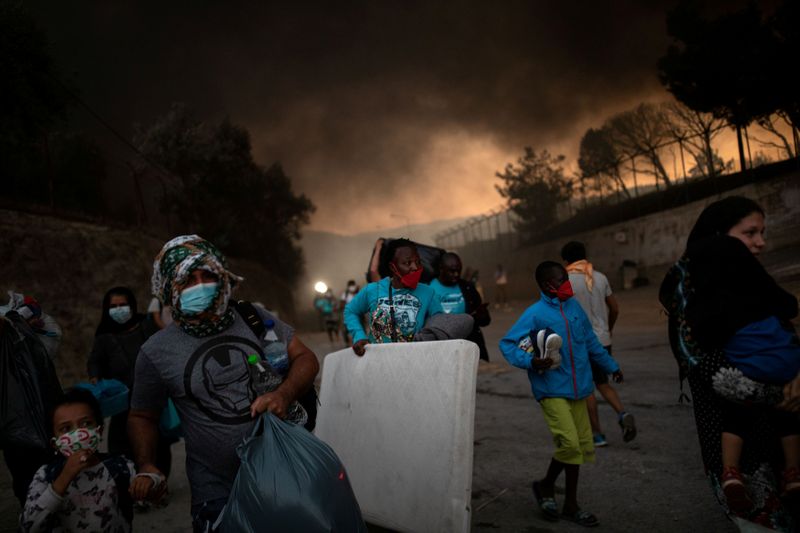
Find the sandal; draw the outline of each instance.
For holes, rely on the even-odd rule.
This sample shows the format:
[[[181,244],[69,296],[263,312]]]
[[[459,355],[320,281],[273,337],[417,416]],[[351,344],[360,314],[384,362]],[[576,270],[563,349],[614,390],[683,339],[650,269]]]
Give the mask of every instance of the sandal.
[[[558,521],[560,517],[557,504],[554,498],[542,496],[539,481],[534,481],[532,484],[532,489],[540,509],[544,518],[550,521]]]
[[[728,507],[733,513],[742,514],[752,509],[753,503],[748,494],[744,484],[742,476],[737,467],[728,466],[723,468],[722,476],[720,478],[722,490],[725,496]]]
[[[579,509],[574,514],[562,514],[561,518],[585,527],[594,527],[599,526],[599,522],[595,515],[587,511]]]

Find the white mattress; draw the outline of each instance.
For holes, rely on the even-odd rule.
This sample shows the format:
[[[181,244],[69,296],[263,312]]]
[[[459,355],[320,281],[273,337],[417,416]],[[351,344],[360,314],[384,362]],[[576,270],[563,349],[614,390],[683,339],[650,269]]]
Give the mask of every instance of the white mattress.
[[[462,340],[432,342],[368,345],[365,356],[359,358],[348,348],[325,357],[320,390],[320,406],[315,434],[332,446],[344,464],[366,521],[399,531],[420,532],[469,532],[470,526],[476,376],[478,365],[478,348],[474,343]]]

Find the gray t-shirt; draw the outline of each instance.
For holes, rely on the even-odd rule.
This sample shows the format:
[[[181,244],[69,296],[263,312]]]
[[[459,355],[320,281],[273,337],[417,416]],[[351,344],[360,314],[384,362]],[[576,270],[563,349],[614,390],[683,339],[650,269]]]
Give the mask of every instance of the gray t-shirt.
[[[589,293],[583,273],[575,272],[568,274],[576,298],[589,318],[596,336],[603,346],[610,346],[612,342],[608,324],[608,310],[606,302],[606,297],[612,294],[609,282],[605,275],[597,271],[593,271],[593,291]]]
[[[237,312],[232,325],[222,333],[198,339],[186,333],[175,323],[154,334],[143,346],[136,362],[135,384],[131,404],[132,409],[163,409],[168,397],[172,399],[181,420],[186,446],[186,469],[192,491],[192,505],[219,498],[227,498],[239,467],[236,447],[251,433],[254,422],[250,414],[250,404],[265,390],[260,390],[258,370],[248,362],[248,356],[258,353],[262,365],[273,377],[266,390],[275,389],[288,369],[288,355],[286,349],[294,333],[293,329],[267,312],[258,310],[264,321],[273,320],[274,326],[259,340]]]

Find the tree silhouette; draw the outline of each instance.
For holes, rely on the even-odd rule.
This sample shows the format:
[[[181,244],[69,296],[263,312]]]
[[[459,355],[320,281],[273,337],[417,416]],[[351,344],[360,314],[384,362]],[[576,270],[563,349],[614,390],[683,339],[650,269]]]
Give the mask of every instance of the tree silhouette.
[[[225,119],[219,125],[209,125],[195,118],[184,105],[175,104],[169,112],[147,128],[137,128],[135,140],[141,151],[177,178],[168,190],[163,208],[175,214],[187,230],[198,233],[214,242],[229,254],[242,256],[260,261],[270,270],[290,282],[295,282],[302,271],[302,254],[295,242],[314,207],[309,198],[293,193],[290,180],[278,162],[265,169],[253,160],[249,132]]]
[[[769,88],[768,95],[772,97],[772,103],[778,115],[792,126],[794,137],[797,144],[797,130],[800,126],[800,84],[796,75],[796,66],[800,49],[800,2],[788,0],[782,3],[768,20],[768,29],[771,40],[770,67],[769,73],[773,78]]]
[[[695,111],[712,113],[716,117],[724,120],[736,129],[741,169],[746,168],[742,132],[756,117],[771,114],[775,107],[768,96],[771,86],[775,43],[770,30],[762,24],[762,14],[753,2],[740,10],[723,14],[713,19],[704,19],[694,2],[682,2],[667,15],[667,29],[674,42],[668,47],[666,55],[658,60],[659,77],[663,85],[680,101]]]
[[[714,152],[712,145],[712,141],[720,132],[725,123],[722,119],[718,119],[711,113],[696,111],[678,102],[670,102],[663,105],[664,113],[667,120],[667,127],[671,136],[680,143],[681,147],[686,149],[692,156],[696,163],[696,168],[700,169],[700,175],[715,176],[722,167],[715,164],[718,158],[713,156]]]
[[[546,149],[537,154],[531,147],[526,147],[524,155],[518,159],[517,165],[507,164],[503,172],[495,175],[503,181],[503,185],[496,185],[496,189],[507,201],[509,208],[520,218],[516,228],[525,238],[529,239],[538,235],[556,222],[558,205],[571,197],[573,183],[564,176],[563,163],[565,159],[564,155],[553,156]]]
[[[53,127],[65,118],[66,108],[64,96],[55,79],[55,65],[48,52],[45,36],[19,2],[0,2],[0,173],[4,180],[3,194],[27,201],[53,203],[54,177],[51,146],[52,141],[51,134]]]
[[[764,146],[778,149],[786,153],[786,157],[791,158],[797,156],[797,145],[796,130],[786,112],[780,111],[771,116],[762,116],[757,119],[758,125],[764,130],[778,138],[780,143],[775,142],[772,140],[765,140],[752,135],[751,138],[756,142]],[[780,122],[783,122],[790,127],[794,137],[791,141],[779,127]]]
[[[3,185],[0,194],[21,203],[36,203],[96,215],[103,211],[101,184],[107,177],[106,159],[96,145],[82,133],[69,130],[67,120],[67,95],[59,78],[56,65],[49,53],[46,37],[23,7],[22,2],[0,1],[0,103],[0,173]]]
[[[600,129],[589,128],[580,141],[579,157],[578,163],[583,179],[594,179],[596,189],[600,192],[611,187],[616,184],[627,198],[632,197],[621,176],[622,156],[616,148],[606,128]]]
[[[656,176],[656,185],[660,179],[667,186],[671,186],[671,181],[660,158],[658,150],[670,139],[667,124],[667,119],[659,105],[644,103],[631,110],[622,112],[615,115],[608,120],[603,127],[610,142],[623,157],[631,160],[635,157],[644,156],[651,164],[653,169],[639,169],[644,172]]]

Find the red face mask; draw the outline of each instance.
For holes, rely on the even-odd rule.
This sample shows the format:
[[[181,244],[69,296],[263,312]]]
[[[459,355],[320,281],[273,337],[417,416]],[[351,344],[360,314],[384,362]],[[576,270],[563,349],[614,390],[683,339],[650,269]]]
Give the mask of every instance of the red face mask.
[[[421,278],[422,273],[422,269],[420,268],[415,271],[409,273],[399,278],[402,285],[412,290],[416,288]]]
[[[558,299],[563,302],[574,296],[574,293],[571,284],[569,280],[565,280],[555,291],[555,294]]]

